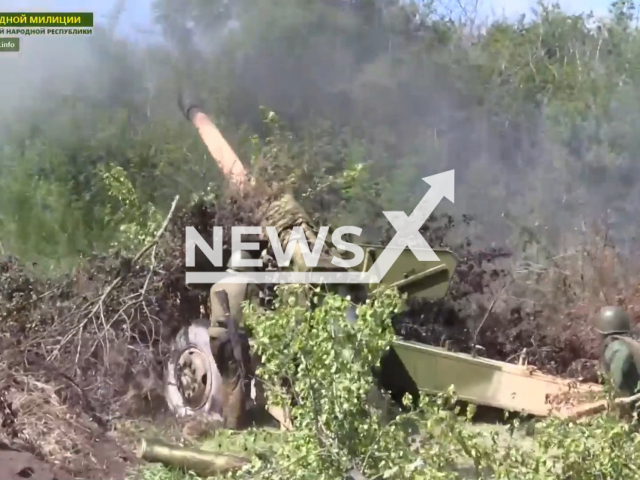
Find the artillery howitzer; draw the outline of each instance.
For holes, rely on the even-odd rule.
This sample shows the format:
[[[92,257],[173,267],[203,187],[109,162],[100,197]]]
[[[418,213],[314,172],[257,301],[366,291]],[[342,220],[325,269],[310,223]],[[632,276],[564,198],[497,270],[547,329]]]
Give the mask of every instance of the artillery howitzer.
[[[507,410],[545,416],[551,411],[550,398],[564,394],[569,388],[569,383],[519,366],[449,351],[445,349],[398,339],[381,361],[378,377],[379,386],[390,393],[394,400],[398,401],[409,392],[416,402],[419,391],[434,393],[445,391],[453,384],[460,399]],[[166,392],[168,402],[173,411],[180,416],[201,413],[224,415],[225,395],[214,393],[221,390],[222,378],[220,371],[224,366],[208,333],[211,324],[209,320],[201,320],[182,330],[178,335],[168,369]],[[395,288],[413,298],[429,301],[441,299],[446,295],[458,262],[454,253],[446,249],[433,249],[440,261],[419,261],[410,249],[403,249],[393,266],[377,285],[325,285],[327,291],[350,297],[357,302],[361,302],[378,289]],[[215,126],[196,102],[190,102],[183,97],[180,101],[182,112],[197,130],[212,156],[231,185],[239,189],[251,189],[252,185],[245,167]],[[290,194],[284,194],[267,204],[261,216],[264,226],[276,226],[281,245],[285,249],[294,226],[301,226],[312,251],[317,237],[317,231],[303,209]],[[386,247],[361,244],[365,254],[364,260],[350,271],[367,272]],[[292,270],[309,271],[300,251],[295,250],[292,259]],[[330,244],[325,243],[321,257],[340,256]],[[337,266],[321,260],[316,269],[338,270]],[[578,391],[599,389],[593,386],[586,386]],[[188,384],[192,386],[190,395],[183,386]],[[227,313],[227,320],[235,321]],[[242,339],[248,346],[248,339]]]

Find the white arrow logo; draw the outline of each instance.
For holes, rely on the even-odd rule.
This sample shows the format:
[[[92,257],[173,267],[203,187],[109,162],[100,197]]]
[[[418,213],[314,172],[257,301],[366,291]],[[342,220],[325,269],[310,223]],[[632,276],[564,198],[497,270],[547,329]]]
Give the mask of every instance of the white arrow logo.
[[[214,283],[223,281],[227,283],[245,283],[248,278],[255,283],[313,283],[317,284],[330,283],[338,284],[353,283],[380,283],[406,247],[409,247],[419,261],[436,261],[440,260],[429,244],[419,232],[421,228],[444,197],[454,203],[454,169],[422,179],[431,186],[409,217],[402,211],[383,212],[397,232],[392,240],[369,270],[365,273],[351,271],[319,272],[310,271],[306,272],[291,271],[261,272],[252,272],[241,275],[231,275],[227,272],[187,272],[187,283]]]
[[[454,185],[455,181],[454,170],[422,178],[431,187],[409,216],[400,211],[383,212],[397,232],[394,237],[372,266],[365,276],[370,283],[379,283],[397,260],[404,248],[409,247],[419,261],[439,261],[438,257],[419,231],[444,196],[454,204],[455,192]]]

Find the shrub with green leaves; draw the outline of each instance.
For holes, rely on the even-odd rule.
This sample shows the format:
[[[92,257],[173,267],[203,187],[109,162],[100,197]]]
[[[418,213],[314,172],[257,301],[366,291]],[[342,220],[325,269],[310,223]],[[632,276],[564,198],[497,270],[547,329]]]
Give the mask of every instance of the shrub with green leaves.
[[[247,310],[247,326],[251,329],[262,364],[258,374],[264,381],[269,402],[289,409],[296,431],[290,432],[272,457],[253,458],[251,464],[238,474],[239,478],[313,480],[343,478],[353,467],[370,479],[431,479],[482,478],[524,480],[570,479],[575,480],[638,478],[637,466],[640,461],[640,436],[633,425],[618,418],[610,412],[579,422],[569,422],[555,418],[538,421],[534,429],[518,420],[495,429],[473,423],[476,408],[467,408],[466,415],[461,415],[453,390],[422,399],[420,408],[409,413],[399,413],[390,421],[385,420],[385,412],[368,400],[373,383],[371,366],[376,364],[394,339],[390,318],[402,306],[398,292],[386,291],[358,307],[358,319],[354,324],[346,320],[347,299],[327,294],[316,309],[311,309],[298,299],[319,294],[308,287],[280,286],[275,312]]]
[[[281,287],[275,312],[248,311],[247,324],[252,330],[263,364],[258,373],[267,386],[267,399],[275,405],[289,408],[295,427],[274,457],[266,461],[257,458],[241,475],[250,474],[253,478],[324,479],[340,478],[354,467],[370,478],[444,478],[441,473],[454,464],[461,448],[447,443],[434,443],[419,435],[412,435],[410,426],[420,420],[417,413],[401,415],[389,422],[384,421],[383,411],[367,400],[373,385],[371,367],[377,363],[394,338],[390,318],[401,307],[401,297],[395,292],[383,293],[358,307],[358,320],[354,324],[345,320],[349,300],[333,295],[324,296],[320,306],[313,310],[297,300],[304,294],[299,287]],[[434,409],[427,422],[428,430],[434,431],[455,420],[445,409]],[[447,400],[443,398],[432,404],[426,403],[432,410]]]
[[[106,207],[108,221],[111,226],[118,229],[118,234],[115,241],[111,244],[112,249],[123,250],[127,253],[134,253],[145,245],[152,241],[156,231],[160,228],[163,219],[153,204],[142,205],[135,189],[123,168],[113,165],[107,165],[99,169],[111,199],[115,203]]]

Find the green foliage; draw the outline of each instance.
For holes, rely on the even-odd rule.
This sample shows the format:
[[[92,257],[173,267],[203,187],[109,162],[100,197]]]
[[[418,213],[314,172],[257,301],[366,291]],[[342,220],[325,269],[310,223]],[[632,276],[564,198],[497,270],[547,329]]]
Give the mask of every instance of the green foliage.
[[[135,254],[138,250],[151,241],[162,224],[163,218],[152,204],[141,205],[135,189],[128,178],[125,171],[120,167],[111,165],[99,168],[109,194],[113,199],[115,204],[107,206],[106,212],[108,223],[120,231],[111,247],[119,250],[126,254]]]
[[[500,433],[474,424],[475,409],[470,406],[464,416],[456,405],[455,392],[450,391],[436,397],[424,397],[417,412],[397,414],[391,421],[385,420],[384,412],[368,400],[372,385],[371,368],[393,339],[389,317],[400,308],[400,297],[395,292],[387,292],[359,307],[357,323],[346,321],[347,300],[333,295],[324,296],[320,306],[311,311],[298,300],[316,292],[304,291],[298,286],[280,288],[280,300],[274,313],[258,312],[254,307],[247,312],[247,325],[251,328],[263,365],[258,373],[268,386],[266,395],[273,404],[289,407],[295,427],[268,457],[258,456],[237,478],[290,479],[342,479],[347,471],[356,468],[368,478],[413,479],[446,479],[467,478],[543,480],[562,479],[582,480],[635,478],[640,457],[640,435],[635,424],[616,418],[615,412],[600,415],[578,423],[552,418],[532,424],[515,420]]]
[[[252,140],[252,164],[255,174],[272,184],[278,184],[290,189],[317,221],[322,224],[344,221],[344,216],[350,213],[359,219],[364,218],[369,214],[372,219],[381,212],[373,210],[379,205],[375,198],[381,191],[373,185],[370,170],[372,166],[370,150],[364,143],[344,129],[338,129],[329,122],[317,121],[302,130],[299,136],[293,135],[275,113],[263,110],[263,116],[266,127],[266,137],[263,142],[255,135]]]
[[[540,4],[532,20],[511,22],[498,18],[479,31],[463,21],[438,17],[430,2],[345,2],[285,0],[154,0],[156,20],[170,46],[139,45],[99,28],[86,45],[80,69],[64,64],[65,77],[21,93],[21,109],[6,113],[0,133],[0,253],[13,253],[48,270],[70,267],[81,256],[117,249],[129,254],[151,239],[173,196],[214,198],[222,179],[193,129],[178,113],[174,96],[184,83],[191,83],[224,135],[266,182],[290,188],[319,223],[361,225],[374,243],[388,224],[381,211],[410,210],[426,190],[421,178],[451,168],[457,169],[456,204],[461,213],[482,213],[482,234],[501,243],[509,237],[519,260],[542,265],[557,257],[567,236],[607,208],[617,217],[617,238],[635,237],[638,214],[638,192],[640,40],[632,1],[614,1],[609,19],[567,14],[557,6]],[[452,395],[424,401],[421,410],[384,422],[380,411],[364,401],[371,382],[370,368],[392,339],[389,321],[399,298],[388,293],[360,307],[357,324],[344,322],[345,300],[330,296],[313,312],[284,301],[273,315],[253,313],[253,326],[273,401],[287,406],[290,393],[279,386],[281,377],[290,377],[298,404],[291,410],[298,428],[271,459],[257,458],[249,470],[256,478],[337,479],[353,466],[372,478],[452,478],[463,463],[480,476],[490,470],[494,478],[520,480],[637,478],[640,457],[636,428],[607,414],[579,424],[551,420],[539,423],[529,445],[514,427],[514,441],[507,447],[463,418],[452,415]],[[284,289],[284,300],[299,292]],[[31,81],[36,69],[26,68]]]
[[[254,312],[247,321],[255,336],[257,353],[261,355],[264,363],[259,374],[267,384],[276,386],[267,393],[270,403],[287,408],[293,396],[297,405],[290,410],[296,428],[268,465],[257,459],[250,468],[261,478],[308,478],[304,472],[316,472],[312,478],[336,478],[349,467],[362,462],[376,464],[386,461],[378,458],[374,452],[369,453],[380,437],[394,435],[392,426],[385,429],[371,417],[372,409],[363,403],[372,383],[371,369],[393,338],[389,320],[400,304],[397,295],[387,294],[358,308],[359,320],[354,325],[346,320],[347,300],[334,296],[326,296],[321,305],[312,311],[298,301],[302,292],[295,288],[280,288],[276,314]],[[293,387],[292,392],[280,386],[282,379],[287,379]]]

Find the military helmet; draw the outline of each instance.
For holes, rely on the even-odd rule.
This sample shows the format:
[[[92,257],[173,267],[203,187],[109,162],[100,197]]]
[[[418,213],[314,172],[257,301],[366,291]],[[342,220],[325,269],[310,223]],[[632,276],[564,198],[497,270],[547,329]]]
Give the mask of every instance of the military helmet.
[[[602,308],[595,320],[594,325],[595,329],[600,333],[603,334],[628,333],[631,329],[631,320],[629,314],[621,307],[608,306]]]
[[[249,266],[237,265],[238,260],[250,260],[254,258],[246,251],[242,250],[238,250],[233,253],[227,264],[227,271],[253,271],[254,267]]]

